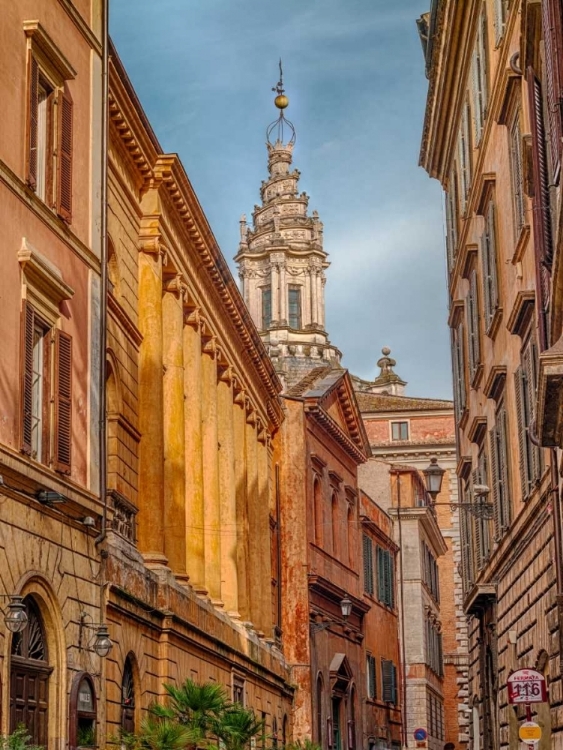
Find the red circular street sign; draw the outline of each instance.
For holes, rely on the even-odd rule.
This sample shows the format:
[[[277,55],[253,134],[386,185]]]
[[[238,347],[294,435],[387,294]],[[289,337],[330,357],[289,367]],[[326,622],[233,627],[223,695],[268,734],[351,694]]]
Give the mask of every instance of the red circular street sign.
[[[519,669],[512,673],[507,679],[508,693],[508,700],[510,704],[525,704],[547,702],[547,691],[545,678],[541,673],[536,670],[530,669]]]

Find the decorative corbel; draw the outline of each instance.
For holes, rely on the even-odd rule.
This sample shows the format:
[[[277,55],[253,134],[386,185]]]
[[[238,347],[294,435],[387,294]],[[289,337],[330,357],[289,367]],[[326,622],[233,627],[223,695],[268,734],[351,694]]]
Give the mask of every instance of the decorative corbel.
[[[233,401],[238,405],[245,407],[246,399],[246,392],[244,388],[241,383],[240,379],[238,375],[233,375]]]
[[[256,410],[251,400],[247,397],[245,397],[245,401],[246,419],[247,423],[253,426],[256,424]]]

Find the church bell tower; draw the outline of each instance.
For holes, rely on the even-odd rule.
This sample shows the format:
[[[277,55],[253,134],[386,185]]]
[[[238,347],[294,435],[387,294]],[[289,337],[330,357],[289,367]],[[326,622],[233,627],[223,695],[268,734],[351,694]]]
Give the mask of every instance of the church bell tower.
[[[269,178],[261,184],[261,205],[255,205],[250,228],[243,214],[240,221],[240,244],[235,260],[238,265],[244,299],[285,387],[289,388],[315,367],[326,365],[339,366],[342,353],[330,343],[325,327],[325,271],[329,265],[323,246],[323,226],[316,211],[308,215],[309,196],[298,191],[300,171],[291,168],[296,134],[292,124],[283,114],[289,102],[284,92],[280,60],[280,79],[275,89],[275,105],[279,110],[279,116],[267,129],[268,170]]]

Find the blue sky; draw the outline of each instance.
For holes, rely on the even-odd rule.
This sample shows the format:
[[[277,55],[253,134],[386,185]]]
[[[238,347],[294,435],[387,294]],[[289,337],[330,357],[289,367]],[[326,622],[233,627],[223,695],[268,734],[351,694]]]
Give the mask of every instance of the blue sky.
[[[283,58],[285,86],[291,102],[286,114],[298,131],[293,163],[302,173],[300,188],[310,195],[310,210],[317,209],[324,224],[325,247],[331,260],[326,288],[327,326],[331,339],[344,353],[344,365],[362,377],[373,378],[382,345],[391,347],[399,375],[409,382],[407,395],[450,398],[451,386],[441,190],[417,165],[427,84],[415,19],[430,6],[430,0],[283,0],[111,0],[111,35],[164,150],[179,153],[221,247],[234,270],[232,259],[237,249],[240,214],[250,215],[259,198],[260,181],[266,177],[265,127],[276,117],[271,89],[278,79],[278,58]]]

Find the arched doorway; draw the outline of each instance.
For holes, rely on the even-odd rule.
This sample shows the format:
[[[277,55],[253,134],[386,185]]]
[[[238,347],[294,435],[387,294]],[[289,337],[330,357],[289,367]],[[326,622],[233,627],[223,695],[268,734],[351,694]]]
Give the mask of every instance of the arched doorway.
[[[10,671],[10,732],[13,732],[21,723],[28,729],[31,744],[48,747],[49,678],[53,669],[49,664],[48,652],[43,621],[37,605],[33,598],[29,596],[24,599],[28,616],[28,626],[20,633],[14,634],[12,639]]]
[[[135,682],[132,657],[130,653],[125,660],[122,679],[121,698],[121,727],[124,732],[130,734],[135,733]]]

